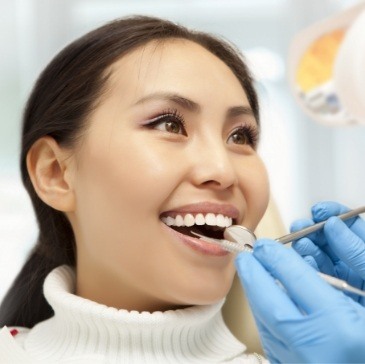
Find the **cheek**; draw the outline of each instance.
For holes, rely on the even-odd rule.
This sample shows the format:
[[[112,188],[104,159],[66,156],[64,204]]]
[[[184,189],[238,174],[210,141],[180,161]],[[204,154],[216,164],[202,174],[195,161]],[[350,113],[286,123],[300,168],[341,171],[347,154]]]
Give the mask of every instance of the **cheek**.
[[[154,146],[143,144],[143,148],[140,147],[141,143],[137,140],[130,140],[122,142],[114,142],[110,148],[94,148],[88,152],[88,156],[84,161],[84,167],[80,172],[78,178],[80,182],[77,193],[78,193],[80,205],[84,207],[86,214],[94,210],[95,219],[107,220],[119,224],[144,221],[152,216],[158,219],[158,210],[160,206],[177,185],[179,177],[176,173],[175,164],[171,158],[166,158],[166,154]]]
[[[144,143],[142,148],[138,147],[140,143],[130,139],[122,143],[115,143],[109,148],[96,148],[90,149],[83,161],[82,168],[78,171],[76,227],[77,241],[79,247],[80,257],[91,257],[93,261],[113,267],[114,271],[119,273],[122,265],[125,279],[137,280],[149,275],[149,271],[157,269],[155,264],[160,261],[155,248],[160,232],[160,225],[159,216],[162,205],[169,197],[179,183],[181,174],[177,176],[175,164],[158,147]],[[150,257],[142,269],[137,263],[142,255]]]
[[[244,219],[244,225],[253,230],[255,229],[263,216],[266,210],[268,204],[270,191],[268,177],[266,169],[261,159],[257,155],[243,168],[241,168],[240,175],[240,185],[246,199],[248,215]]]

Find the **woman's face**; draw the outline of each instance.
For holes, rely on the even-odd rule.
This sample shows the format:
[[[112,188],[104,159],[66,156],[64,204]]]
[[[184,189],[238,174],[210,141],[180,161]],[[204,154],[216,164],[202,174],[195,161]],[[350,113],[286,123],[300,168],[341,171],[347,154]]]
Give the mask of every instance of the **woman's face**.
[[[152,42],[129,53],[112,66],[106,94],[91,116],[87,130],[76,153],[73,186],[76,202],[76,210],[68,214],[75,232],[77,247],[77,294],[113,307],[142,311],[166,310],[196,304],[210,304],[224,297],[229,290],[234,276],[234,256],[186,235],[190,230],[217,235],[222,228],[198,228],[203,224],[224,226],[233,222],[254,229],[265,211],[268,200],[268,183],[265,169],[255,150],[258,129],[244,90],[228,66],[201,46],[187,40],[170,40],[161,44]],[[170,227],[166,224],[187,225],[192,227]]]

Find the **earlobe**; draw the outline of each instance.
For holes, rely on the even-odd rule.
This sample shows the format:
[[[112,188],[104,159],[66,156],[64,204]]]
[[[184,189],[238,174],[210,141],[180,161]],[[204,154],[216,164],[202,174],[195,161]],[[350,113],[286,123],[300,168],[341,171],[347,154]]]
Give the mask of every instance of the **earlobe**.
[[[74,210],[74,203],[75,201],[71,175],[73,166],[72,160],[64,149],[63,150],[52,137],[46,136],[36,141],[28,152],[26,161],[29,174],[36,193],[43,202],[57,210],[65,212],[69,212]]]

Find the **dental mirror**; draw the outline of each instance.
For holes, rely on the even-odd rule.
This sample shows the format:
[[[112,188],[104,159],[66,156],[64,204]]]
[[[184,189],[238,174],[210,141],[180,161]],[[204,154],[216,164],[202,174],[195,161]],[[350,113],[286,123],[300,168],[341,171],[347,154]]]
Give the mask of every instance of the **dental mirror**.
[[[240,244],[249,245],[252,249],[257,239],[254,233],[246,227],[238,225],[233,225],[231,226],[226,228],[224,232],[224,238],[227,240],[236,242]]]

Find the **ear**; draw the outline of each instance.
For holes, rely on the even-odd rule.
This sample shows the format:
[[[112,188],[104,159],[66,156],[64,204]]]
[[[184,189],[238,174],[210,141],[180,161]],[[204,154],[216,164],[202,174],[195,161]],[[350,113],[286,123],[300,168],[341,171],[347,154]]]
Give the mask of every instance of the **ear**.
[[[35,190],[40,199],[48,205],[59,211],[68,212],[74,211],[75,205],[75,197],[72,183],[74,171],[74,159],[70,154],[70,152],[60,147],[56,141],[51,136],[46,136],[37,140],[33,145],[29,151],[26,158],[28,172]]]

